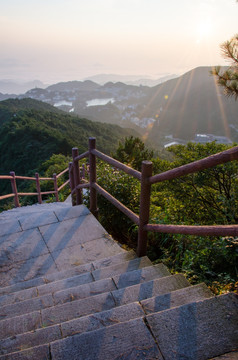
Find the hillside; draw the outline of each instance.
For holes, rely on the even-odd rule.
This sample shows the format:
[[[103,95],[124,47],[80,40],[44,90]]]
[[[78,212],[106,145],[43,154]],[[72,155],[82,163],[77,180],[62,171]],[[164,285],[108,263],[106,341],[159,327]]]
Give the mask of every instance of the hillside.
[[[97,139],[97,148],[105,153],[109,153],[115,150],[118,144],[118,141],[125,137],[136,133],[131,130],[123,129],[116,125],[97,123],[68,114],[48,104],[38,101],[30,99],[10,99],[5,101],[0,102],[0,145],[1,149],[0,162],[0,174],[7,174],[12,170],[21,175],[28,175],[35,172],[41,163],[49,158],[54,153],[71,154],[72,147],[78,147],[80,152],[86,151],[88,147],[88,138],[94,135]]]
[[[199,133],[213,134],[219,136],[225,136],[236,142],[238,141],[238,102],[231,98],[227,98],[223,93],[223,89],[217,86],[216,78],[210,74],[212,67],[198,67],[177,78],[169,80],[159,85],[153,87],[128,85],[121,82],[108,82],[102,86],[90,80],[63,82],[50,86],[45,89],[35,88],[18,97],[19,99],[28,98],[39,100],[52,105],[47,111],[57,112],[59,108],[67,113],[98,122],[119,125],[126,128],[131,128],[140,133],[145,141],[153,145],[157,149],[168,141],[167,136],[171,135],[175,138],[179,138],[183,140],[194,140],[195,134]],[[2,118],[6,119],[7,107]],[[40,111],[43,105],[38,105]],[[0,113],[0,124],[2,122]]]
[[[146,106],[145,116],[156,116],[159,121],[155,123],[153,129],[150,133],[149,138],[155,141],[163,135],[171,134],[175,137],[188,140],[194,138],[195,133],[211,133],[230,137],[233,141],[237,141],[238,137],[238,102],[231,98],[227,98],[223,93],[223,89],[216,84],[216,78],[209,73],[212,68],[208,67],[200,67],[191,71],[176,79],[173,79],[155,87],[151,88],[144,104]]]

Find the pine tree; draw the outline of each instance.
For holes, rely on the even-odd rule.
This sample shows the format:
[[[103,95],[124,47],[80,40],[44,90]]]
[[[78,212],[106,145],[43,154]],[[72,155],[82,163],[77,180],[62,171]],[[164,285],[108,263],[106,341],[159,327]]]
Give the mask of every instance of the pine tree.
[[[231,66],[226,70],[224,72],[220,66],[215,67],[212,72],[212,74],[217,76],[218,78],[218,84],[224,87],[225,94],[228,96],[234,96],[237,101],[238,97],[238,34],[236,34],[231,40],[224,42],[221,46],[222,53],[223,57],[231,61]]]

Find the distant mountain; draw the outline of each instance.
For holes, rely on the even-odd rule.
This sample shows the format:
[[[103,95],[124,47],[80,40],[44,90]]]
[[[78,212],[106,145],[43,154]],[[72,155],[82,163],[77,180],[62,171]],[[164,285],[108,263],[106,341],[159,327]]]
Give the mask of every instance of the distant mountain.
[[[232,98],[227,98],[223,93],[223,89],[217,86],[216,78],[210,74],[212,67],[199,67],[188,72],[180,77],[171,79],[153,87],[145,86],[128,85],[121,81],[108,81],[102,86],[91,80],[63,82],[49,86],[45,89],[34,88],[19,96],[18,99],[29,98],[36,99],[55,106],[66,112],[95,121],[111,124],[116,124],[128,128],[132,128],[144,135],[144,139],[150,140],[156,147],[161,146],[168,142],[167,137],[183,141],[194,140],[196,133],[213,134],[217,136],[225,136],[234,141],[238,141],[238,103]]]
[[[92,81],[88,80],[86,81],[77,81],[61,82],[47,87],[47,90],[50,91],[93,91],[100,87],[99,86],[99,85]]]
[[[28,82],[23,82],[11,80],[0,80],[0,93],[5,94],[20,94],[24,93],[29,90],[36,87],[44,88],[48,86],[38,80],[36,80]]]
[[[88,138],[92,136],[96,137],[98,149],[108,154],[116,149],[120,140],[127,136],[134,135],[138,135],[135,131],[121,128],[117,125],[105,124],[94,122],[68,114],[48,104],[31,99],[11,99],[0,102],[0,142],[1,146],[0,159],[0,174],[7,174],[12,170],[21,175],[28,175],[34,173],[39,167],[41,163],[50,158],[52,154],[56,154],[61,153],[65,155],[70,154],[72,147],[78,147],[80,152],[86,151],[88,147]]]
[[[154,86],[170,79],[175,78],[178,76],[174,74],[167,74],[163,76],[156,79],[154,79],[145,75],[136,75],[138,76],[130,75],[106,74],[99,74],[89,77],[85,78],[85,80],[91,80],[101,85],[103,85],[109,82],[121,82],[125,84],[130,85],[141,86],[139,85],[148,86]]]
[[[156,141],[165,135],[171,134],[176,138],[187,139],[185,140],[193,139],[196,133],[212,133],[229,137],[234,141],[238,141],[238,102],[231,98],[227,98],[224,94],[222,88],[217,85],[215,77],[210,74],[212,67],[199,67],[175,79],[170,80],[162,84],[149,89],[147,96],[143,101],[144,111],[144,116],[153,117],[157,119],[149,135],[150,140]]]

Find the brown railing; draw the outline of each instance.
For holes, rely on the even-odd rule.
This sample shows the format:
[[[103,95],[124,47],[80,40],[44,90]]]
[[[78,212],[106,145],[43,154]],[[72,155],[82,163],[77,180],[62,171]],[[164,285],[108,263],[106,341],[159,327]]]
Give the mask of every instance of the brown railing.
[[[67,172],[70,170],[67,168],[59,174],[53,174],[53,178],[43,177],[39,177],[39,173],[35,173],[35,177],[18,176],[14,174],[16,173],[14,171],[10,172],[10,175],[0,175],[0,180],[4,180],[7,179],[11,181],[12,193],[0,196],[0,200],[4,200],[5,199],[14,197],[14,201],[15,207],[20,207],[19,196],[37,196],[38,200],[38,203],[42,204],[42,195],[47,195],[54,194],[57,202],[59,201],[59,191],[63,189],[68,183],[69,185],[69,180],[65,181],[59,188],[58,185],[58,179]],[[23,180],[35,181],[36,185],[36,188],[37,192],[28,193],[18,192],[16,179]],[[53,191],[46,191],[42,192],[41,189],[40,182],[42,181],[53,181],[54,189]]]
[[[90,211],[97,217],[98,213],[97,204],[97,193],[101,194],[134,222],[139,227],[138,232],[137,256],[142,256],[146,255],[147,243],[147,235],[148,231],[167,233],[196,235],[207,236],[238,236],[238,225],[193,226],[185,225],[149,224],[150,204],[150,199],[151,185],[160,181],[170,180],[206,169],[234,160],[238,160],[238,146],[195,162],[152,176],[152,161],[142,161],[142,172],[137,171],[106,155],[96,149],[96,138],[89,138],[89,150],[79,156],[77,148],[73,148],[73,161],[70,165],[69,170],[71,193],[76,195],[76,204],[82,204],[82,188],[90,188]],[[141,184],[140,201],[140,208],[139,215],[134,213],[96,183],[96,157],[119,169],[139,180]],[[89,183],[82,182],[79,171],[78,161],[89,156]]]
[[[98,216],[97,199],[97,193],[101,194],[135,223],[138,227],[138,236],[137,255],[142,256],[146,255],[147,243],[147,235],[148,231],[167,233],[207,236],[238,236],[238,225],[191,226],[185,225],[149,224],[150,206],[150,199],[151,185],[160,182],[173,179],[190,174],[238,159],[238,146],[222,152],[177,168],[152,176],[152,161],[142,161],[142,172],[137,171],[97,150],[95,138],[89,138],[89,150],[79,155],[77,147],[72,149],[72,153],[73,161],[69,163],[69,168],[64,170],[59,175],[54,174],[52,178],[40,178],[37,172],[34,177],[16,176],[14,172],[10,172],[10,176],[0,175],[0,179],[10,179],[13,193],[0,196],[0,200],[14,197],[15,207],[20,206],[19,201],[19,196],[37,195],[39,203],[42,203],[42,195],[55,194],[56,201],[59,201],[58,195],[59,191],[69,183],[71,189],[72,205],[77,205],[82,204],[82,188],[90,188],[90,210],[96,217]],[[140,210],[138,215],[129,209],[100,186],[96,181],[96,158],[100,159],[114,167],[121,170],[139,180],[141,184],[140,201]],[[17,190],[16,179],[27,180],[34,180],[36,183],[37,193],[19,193]],[[54,182],[54,191],[41,192],[40,185],[40,181],[51,180]],[[85,158],[89,158],[89,183],[85,179],[85,168],[79,166],[79,161]],[[58,188],[57,181],[58,178],[67,172],[69,170],[69,179]]]

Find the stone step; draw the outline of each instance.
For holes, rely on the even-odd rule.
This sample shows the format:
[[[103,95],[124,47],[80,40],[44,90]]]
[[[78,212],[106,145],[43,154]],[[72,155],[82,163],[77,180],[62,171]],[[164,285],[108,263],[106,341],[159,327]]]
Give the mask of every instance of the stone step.
[[[95,295],[95,290],[97,290],[97,282],[79,286],[78,289],[69,289],[67,298],[64,290],[54,294],[49,294],[10,305],[2,306],[0,316],[0,325],[10,327],[11,318],[17,317],[20,315],[27,314],[41,310],[41,313],[43,326],[48,326],[66,321],[95,312],[99,312],[105,310],[110,309],[116,305],[117,306],[149,298],[150,297],[167,293],[181,288],[191,286],[182,275],[178,274],[173,276],[164,277],[140,284],[135,285],[128,288],[116,290]],[[107,286],[113,288],[114,284],[113,279],[106,279],[108,283]],[[60,302],[65,301],[65,303],[54,306],[56,301]],[[82,298],[83,295],[91,297]],[[24,321],[24,316],[21,320]],[[81,298],[77,300],[78,296]],[[105,280],[99,280],[101,282]],[[72,294],[72,290],[75,292]]]
[[[21,349],[25,349],[41,345],[46,344],[55,340],[81,333],[93,331],[102,328],[133,319],[142,317],[145,315],[139,303],[132,303],[127,305],[126,305],[109,310],[86,316],[56,325],[38,329],[34,331],[23,333],[0,340],[0,355],[8,354],[14,352],[20,351]]]
[[[113,276],[113,279],[118,289],[119,288],[124,288],[133,285],[141,283],[158,278],[159,278],[171,275],[166,266],[161,263],[153,266],[148,266],[141,269],[123,273],[119,275]]]
[[[8,355],[4,355],[0,356],[1,360],[5,359],[14,360],[26,360],[35,358],[38,360],[48,359],[57,360],[75,359],[90,360],[94,359],[101,360],[124,359],[146,359],[163,360],[157,345],[142,318],[140,318],[117,324],[101,329],[68,337],[53,342],[49,345],[42,345]]]
[[[138,287],[141,285],[136,285],[132,287],[132,294],[130,297],[127,290],[127,296],[121,302],[128,303],[139,300],[140,299],[146,312],[149,313],[147,304],[144,305],[143,300],[149,298],[153,295],[160,294],[166,294],[165,297],[169,301],[168,308],[169,304],[175,306],[177,303],[173,293],[169,296],[168,292],[185,287],[184,289],[175,291],[180,298],[182,297],[179,303],[187,301],[184,292],[188,291],[189,295],[193,301],[193,294],[195,293],[200,299],[210,295],[207,290],[207,288],[204,289],[203,285],[200,286],[188,287],[188,283],[183,276],[175,275],[167,278],[165,283],[163,278],[158,280],[150,281],[147,286],[143,285],[144,291],[139,291]],[[16,310],[13,316],[4,320],[0,321],[0,337],[1,339],[37,329],[38,328],[42,327],[41,313],[40,310],[19,316]],[[121,291],[116,289],[113,293],[113,299],[117,301],[117,305],[120,305]],[[66,308],[70,308],[73,314],[78,309],[78,302],[74,298],[75,305],[70,305]],[[53,305],[49,302],[49,298],[47,298],[48,302],[43,302],[44,306]],[[64,307],[57,307],[61,312],[64,311]],[[44,323],[44,326],[52,324],[52,322],[48,323]],[[92,286],[97,283],[91,283],[90,286],[92,291]],[[60,293],[56,295],[60,301]],[[199,287],[203,287],[199,293],[198,289]],[[154,288],[153,293],[151,293],[151,288]],[[27,302],[25,307],[29,309]],[[70,315],[70,319],[73,319],[73,315]],[[21,306],[22,312],[25,308]],[[80,302],[81,307],[84,303]],[[190,288],[196,288],[191,291]],[[110,297],[110,292],[108,292],[108,296]],[[150,299],[152,303],[154,298]],[[34,305],[33,303],[32,309],[34,309]],[[89,289],[87,288],[89,296]],[[61,321],[68,321],[64,319]],[[38,308],[40,307],[37,302]],[[170,299],[174,299],[171,302]],[[72,296],[70,300],[72,301]],[[164,299],[163,304],[164,306]]]
[[[36,299],[35,303],[39,302],[41,297],[48,294],[53,296],[56,305],[58,302],[57,298],[61,298],[61,302],[71,301],[80,298],[85,297],[84,294],[93,293],[95,287],[95,292],[98,293],[109,290],[104,289],[103,283],[96,284],[91,287],[86,286],[86,284],[94,282],[93,272],[89,272],[69,278],[38,286],[38,287],[20,291],[13,294],[5,295],[0,298],[0,303],[2,307],[1,314],[6,312],[9,313],[8,308],[9,306],[11,308],[11,312],[15,314],[15,309],[19,309],[20,307],[19,303]],[[137,258],[125,263],[125,264],[108,267],[108,271],[100,273],[96,270],[97,278],[108,275],[112,271],[113,282],[110,278],[112,285],[110,290],[113,290],[124,285],[124,288],[128,284],[133,284],[150,280],[156,277],[161,277],[170,274],[162,263],[155,266],[149,266],[151,263],[147,257],[143,258]],[[117,274],[124,271],[126,267],[129,271],[114,277],[113,273]],[[137,269],[144,264],[147,268]],[[81,285],[85,284],[85,291]],[[123,281],[120,280],[120,275],[123,279]],[[137,270],[133,270],[135,267]]]
[[[124,261],[127,261],[136,258],[135,252],[131,250],[127,252],[126,251],[107,258],[97,260],[90,263],[80,265],[64,271],[55,272],[44,276],[34,278],[30,280],[24,281],[5,287],[0,288],[0,296],[10,294],[26,289],[38,286],[43,285],[59,280],[65,279],[71,277],[102,268],[109,266],[116,265]],[[0,302],[1,305],[1,299]]]
[[[47,344],[39,346],[30,348],[31,349],[24,350],[17,352],[15,352],[10,354],[2,355],[0,357],[1,360],[30,360],[34,359],[41,360],[52,360],[52,358],[50,352],[50,348],[48,344]]]
[[[56,281],[49,284],[42,285],[37,287],[38,292],[39,296],[44,295],[48,293],[55,293],[62,290],[66,291],[70,288],[74,288],[80,285],[107,278],[113,278],[115,282],[115,276],[120,276],[123,272],[126,278],[130,277],[128,272],[136,273],[139,278],[140,271],[139,269],[142,267],[141,271],[144,271],[143,266],[150,268],[150,271],[153,272],[153,266],[150,260],[146,257],[143,258],[138,258],[122,263],[110,266],[101,270],[97,270],[80,275],[65,279]],[[162,273],[158,270],[155,270],[154,273]],[[164,267],[160,266],[159,269]]]
[[[111,277],[116,275],[130,272],[135,270],[153,266],[152,262],[151,262],[147,256],[139,258],[136,258],[126,262],[120,263],[110,266],[105,267],[92,271],[92,275],[95,280],[96,281],[105,278]]]
[[[132,271],[136,269],[140,269],[141,267],[150,266],[152,265],[151,261],[146,257],[142,258],[137,258],[101,269],[98,269],[94,271],[85,273],[46,284],[36,287],[23,290],[13,293],[6,295],[0,296],[0,305],[2,306],[12,304],[29,299],[35,297],[57,292],[65,289],[66,293],[67,289],[75,287],[83,284],[90,283],[94,281],[125,272]],[[123,259],[122,255],[120,259]],[[120,258],[118,256],[117,260]],[[85,268],[82,269],[85,270]]]
[[[205,360],[213,358],[224,359],[236,359],[238,344],[238,331],[237,327],[238,315],[237,311],[238,301],[234,294],[228,294],[192,303],[146,316],[146,321],[142,319],[138,304],[130,304],[131,308],[126,307],[117,308],[118,314],[113,316],[110,311],[95,315],[79,319],[83,323],[76,325],[77,334],[72,335],[72,331],[75,327],[72,321],[62,325],[62,335],[56,326],[41,330],[43,334],[37,339],[34,333],[24,334],[12,341],[12,353],[0,356],[1,360],[29,359],[37,356],[37,359],[73,359],[121,359],[128,358],[178,360],[190,359]],[[16,353],[17,349],[37,344],[40,338],[51,344],[36,346]],[[136,319],[123,322],[123,320],[135,310]],[[101,323],[105,321],[101,328],[94,330],[94,325],[91,326],[91,321]],[[122,322],[111,326],[112,321],[117,321],[119,312],[122,317]],[[8,339],[3,344],[2,353],[6,351]],[[151,335],[149,343],[147,343],[149,334]],[[109,326],[105,327],[109,319]],[[85,332],[89,325],[89,331]],[[55,339],[61,336],[65,338]],[[139,343],[135,342],[138,338]]]
[[[199,301],[212,296],[205,284],[200,285],[192,286],[184,289],[178,290],[164,296],[156,297],[146,300],[141,301],[141,305],[137,302],[132,303],[118,307],[112,308],[111,310],[105,311],[64,322],[60,324],[47,327],[41,328],[32,332],[19,333],[18,336],[15,331],[13,336],[3,337],[0,341],[0,355],[13,352],[18,351],[22,348],[26,349],[27,348],[45,344],[45,343],[59,339],[79,333],[83,333],[96,330],[118,323],[145,316],[145,314],[162,310],[157,306],[155,310],[148,306],[149,302],[159,304],[158,298],[164,298],[162,301],[163,304],[162,311],[164,308],[166,298],[167,304],[166,308],[172,307],[185,304],[189,302]],[[174,299],[171,303],[170,299]],[[39,323],[39,327],[43,324]]]
[[[152,312],[156,312],[162,310],[172,307],[181,305],[192,301],[196,301],[201,300],[207,297],[213,296],[206,286],[202,284],[186,287],[178,290],[174,290],[175,287],[172,281],[176,280],[181,288],[181,279],[179,282],[177,275],[175,279],[170,277],[169,282],[170,284],[167,289],[172,289],[173,292],[143,300],[140,301],[143,307],[144,312],[148,314]],[[41,314],[40,310],[35,312],[7,319],[0,322],[0,339],[11,337],[16,335],[35,330],[42,327]],[[160,293],[164,291],[166,292],[166,287],[164,288],[162,283],[160,287]],[[93,315],[94,320],[99,317],[98,313],[97,315]],[[148,297],[151,293],[147,294],[144,290],[144,295]],[[77,323],[80,319],[75,319],[73,323]],[[114,294],[115,298],[117,296],[117,292],[115,290]],[[160,284],[162,282],[160,278]],[[102,321],[100,324],[104,324]],[[158,288],[158,284],[156,287]]]
[[[117,306],[130,303],[136,301],[141,301],[158,295],[162,295],[180,289],[191,286],[187,279],[181,274],[175,274],[177,275],[172,275],[156,279],[138,284],[125,288],[117,289],[119,290],[112,291],[112,294]]]
[[[146,314],[156,313],[164,310],[176,307],[189,303],[198,301],[214,297],[214,295],[208,288],[204,283],[201,283],[196,285],[176,290],[166,294],[153,297],[141,301],[141,304]]]
[[[173,309],[163,311],[159,313],[148,315],[146,318],[165,360],[202,359],[209,359],[238,349],[238,296],[232,293],[194,303],[187,304]]]
[[[105,283],[101,280],[94,282],[91,273],[86,273],[63,281],[59,281],[37,288],[41,296],[20,301],[13,304],[8,304],[1,307],[0,320],[31,312],[49,307],[53,307],[55,303],[73,301],[77,300],[78,298],[87,297],[96,293],[108,291],[108,286],[112,290],[116,289],[114,277],[109,279],[108,278],[106,291],[105,289]],[[153,266],[148,268],[150,271],[145,272],[147,280],[153,279],[156,275],[161,277],[160,268],[157,264],[154,270]],[[134,277],[136,282],[140,281],[141,271],[144,269],[132,271]],[[124,280],[125,285],[127,276],[132,284],[130,273],[129,272],[124,274],[123,278]],[[75,282],[75,278],[80,285],[73,287]],[[45,294],[46,289],[52,292]],[[141,281],[147,281],[142,276]],[[72,287],[66,288],[68,283]],[[89,284],[91,280],[91,286]],[[151,271],[151,278],[150,276],[150,272]]]

